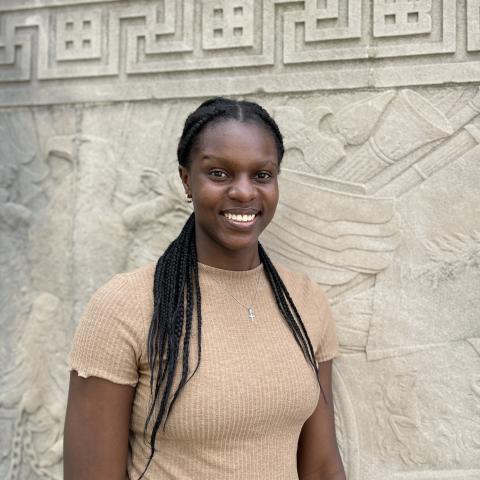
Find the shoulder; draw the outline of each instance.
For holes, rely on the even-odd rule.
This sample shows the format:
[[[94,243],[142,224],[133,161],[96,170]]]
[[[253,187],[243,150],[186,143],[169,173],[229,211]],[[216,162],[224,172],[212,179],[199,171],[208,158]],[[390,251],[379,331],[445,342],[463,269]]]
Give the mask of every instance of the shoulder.
[[[117,274],[99,288],[93,295],[88,303],[80,320],[77,330],[77,337],[80,331],[87,332],[106,333],[116,331],[129,332],[128,336],[142,344],[153,312],[153,280],[155,268],[155,264],[150,264],[130,272]]]
[[[141,306],[146,304],[153,305],[153,286],[156,264],[154,261],[132,271],[117,275],[124,283],[124,287],[133,299],[134,296]]]
[[[156,263],[152,262],[133,270],[117,274],[104,284],[100,289],[108,290],[117,286],[122,286],[122,288],[132,289],[137,288],[148,288],[152,285],[155,272]]]
[[[125,307],[137,305],[142,310],[153,302],[153,281],[155,269],[155,264],[151,263],[132,271],[117,274],[100,287],[94,294],[89,303],[100,304],[104,303],[107,304],[112,302],[119,307]]]
[[[152,264],[133,271],[116,275],[98,289],[91,298],[76,328],[69,360],[70,370],[76,370],[81,377],[97,376],[117,383],[135,386],[138,380],[138,367],[146,354],[146,337],[153,307],[152,289],[155,266]]]
[[[321,305],[328,304],[328,298],[326,293],[321,286],[304,273],[293,271],[288,269],[282,264],[275,263],[275,267],[290,294],[296,299],[302,301],[309,301],[307,303]]]

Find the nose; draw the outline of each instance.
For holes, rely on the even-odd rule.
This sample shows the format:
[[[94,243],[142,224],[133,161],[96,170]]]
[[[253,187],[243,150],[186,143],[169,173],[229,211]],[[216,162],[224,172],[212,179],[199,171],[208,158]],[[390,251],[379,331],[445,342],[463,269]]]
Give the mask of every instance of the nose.
[[[254,199],[256,195],[256,190],[252,180],[248,175],[243,175],[235,179],[231,184],[228,193],[230,199],[243,203],[248,202]]]

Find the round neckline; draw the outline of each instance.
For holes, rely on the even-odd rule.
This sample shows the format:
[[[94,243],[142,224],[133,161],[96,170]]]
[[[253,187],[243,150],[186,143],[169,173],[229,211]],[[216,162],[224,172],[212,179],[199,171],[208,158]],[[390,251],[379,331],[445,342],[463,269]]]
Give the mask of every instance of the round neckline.
[[[198,267],[200,272],[230,278],[246,278],[254,276],[255,277],[258,272],[264,268],[263,263],[261,263],[257,266],[252,269],[246,270],[231,270],[223,269],[215,267],[199,262],[197,262]]]

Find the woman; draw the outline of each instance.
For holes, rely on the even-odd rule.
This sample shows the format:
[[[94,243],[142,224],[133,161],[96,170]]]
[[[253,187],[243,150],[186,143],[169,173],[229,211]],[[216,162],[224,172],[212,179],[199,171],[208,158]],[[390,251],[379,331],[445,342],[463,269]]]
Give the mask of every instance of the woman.
[[[65,430],[64,460],[66,480],[129,479],[298,479],[339,480],[345,477],[335,437],[331,380],[331,359],[337,355],[337,342],[327,300],[321,289],[308,278],[273,265],[257,239],[274,215],[279,196],[277,180],[284,149],[281,133],[270,115],[256,103],[216,98],[205,102],[187,118],[178,149],[179,172],[188,199],[193,201],[194,213],[157,263],[113,278],[94,295],[79,325],[70,359],[71,375]]]

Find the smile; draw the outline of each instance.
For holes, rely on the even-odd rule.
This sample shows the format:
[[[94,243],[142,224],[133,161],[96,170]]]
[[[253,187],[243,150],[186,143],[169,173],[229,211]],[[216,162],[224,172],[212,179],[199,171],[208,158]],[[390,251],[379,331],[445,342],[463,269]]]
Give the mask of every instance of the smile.
[[[256,215],[257,214],[235,214],[227,212],[223,212],[223,215],[229,220],[233,220],[231,221],[246,223],[251,222],[255,219]]]

